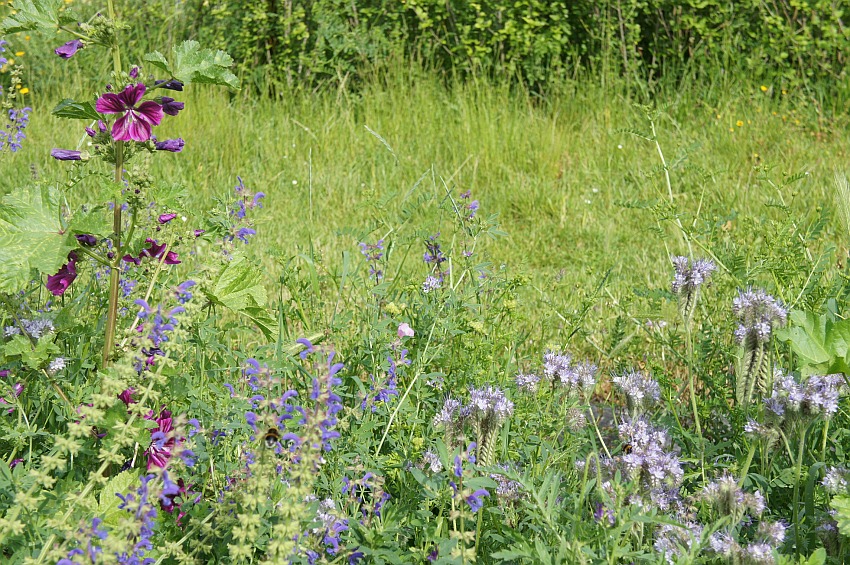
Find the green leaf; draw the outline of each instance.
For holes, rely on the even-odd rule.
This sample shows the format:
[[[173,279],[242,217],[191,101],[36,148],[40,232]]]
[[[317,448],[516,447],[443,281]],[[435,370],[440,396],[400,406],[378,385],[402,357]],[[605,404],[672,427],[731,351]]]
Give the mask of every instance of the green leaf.
[[[807,364],[816,365],[830,362],[831,356],[826,346],[827,324],[827,319],[825,315],[819,315],[815,313],[793,310],[790,315],[792,326],[780,334],[785,341],[790,341],[792,350]]]
[[[850,496],[842,495],[844,496],[836,496],[832,499],[831,504],[832,508],[836,511],[835,518],[839,532],[845,536],[850,536]]]
[[[74,234],[89,234],[94,235],[99,238],[103,238],[112,232],[111,225],[107,224],[111,217],[107,218],[104,206],[96,206],[84,212],[77,212],[71,220],[68,231]]]
[[[232,59],[226,52],[219,50],[215,51],[208,49],[201,48],[199,42],[188,40],[173,48],[173,60],[170,64],[161,53],[157,52],[150,53],[145,56],[145,60],[186,84],[192,83],[224,85],[235,89],[239,89],[239,80],[229,69],[233,63]]]
[[[125,495],[132,490],[134,491],[138,486],[139,482],[139,470],[128,470],[120,473],[111,478],[100,493],[96,515],[101,517],[106,524],[112,526],[117,526],[121,518],[127,515],[126,511],[118,508],[122,501],[116,494]]]
[[[36,30],[53,33],[61,25],[76,22],[79,18],[70,11],[63,9],[66,3],[62,0],[16,0],[12,5],[13,13],[5,18],[2,22],[2,35],[26,31],[32,31]]]
[[[25,286],[33,277],[33,271],[43,274],[54,274],[67,260],[68,253],[77,246],[71,243],[70,235],[64,232],[60,223],[59,200],[58,190],[53,187],[27,186],[16,190],[0,199],[0,266],[0,292],[16,292]]]
[[[5,345],[4,352],[4,356],[8,358],[16,356],[20,356],[22,362],[31,369],[36,370],[43,366],[49,359],[60,353],[59,347],[49,339],[40,339],[34,346],[29,338],[22,335],[16,335]]]
[[[227,263],[213,283],[212,288],[203,290],[208,299],[213,303],[223,306],[233,311],[244,314],[254,322],[268,339],[273,338],[276,322],[268,314],[265,308],[267,303],[267,294],[261,283],[261,274],[258,268],[252,264],[243,255],[235,255],[231,261]]]
[[[94,105],[89,102],[77,102],[71,99],[63,99],[52,111],[53,115],[61,118],[76,119],[82,119],[91,121],[101,119],[100,115],[95,109]]]

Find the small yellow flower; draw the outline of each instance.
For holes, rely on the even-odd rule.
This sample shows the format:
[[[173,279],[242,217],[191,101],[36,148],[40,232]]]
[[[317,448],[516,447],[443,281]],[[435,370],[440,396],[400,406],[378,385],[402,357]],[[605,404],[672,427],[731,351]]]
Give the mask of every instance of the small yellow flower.
[[[767,92],[768,88],[767,86],[763,85],[760,88],[762,92]]]
[[[32,38],[28,35],[27,35],[23,38],[27,41],[28,41]]]
[[[734,128],[729,128],[730,133],[731,132],[734,132]]]
[[[29,88],[25,87],[18,92],[23,95],[30,93],[29,92]]]
[[[721,119],[721,115],[719,114],[717,114],[716,117],[718,120]]]
[[[736,126],[738,127],[742,127],[744,124],[745,123],[741,120],[739,120],[736,122]]]
[[[13,65],[15,63],[14,59],[10,59],[7,61],[7,65]]]
[[[787,90],[783,89],[782,92],[783,95],[786,95],[787,94]]]
[[[17,51],[19,52],[15,52],[15,56],[20,57],[24,56],[25,52],[23,51]]]

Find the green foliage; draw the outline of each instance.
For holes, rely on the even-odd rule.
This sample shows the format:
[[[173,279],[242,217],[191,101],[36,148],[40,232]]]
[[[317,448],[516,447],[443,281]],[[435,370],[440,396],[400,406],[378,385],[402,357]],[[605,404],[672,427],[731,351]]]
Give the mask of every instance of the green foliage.
[[[788,342],[792,351],[798,356],[797,367],[804,375],[834,373],[850,374],[850,324],[850,320],[836,320],[832,313],[824,314],[795,310],[790,313],[791,327],[778,333],[779,338]]]
[[[156,51],[147,55],[144,59],[169,74],[170,78],[175,78],[186,84],[195,83],[202,84],[225,85],[234,88],[239,88],[239,80],[229,69],[233,63],[232,58],[225,52],[220,50],[202,49],[197,41],[188,40],[173,48],[173,59],[171,63],[160,53]]]
[[[3,197],[0,203],[0,263],[4,264],[0,277],[0,292],[12,293],[24,286],[31,278],[33,271],[42,274],[54,274],[67,260],[68,254],[75,246],[62,223],[59,201],[60,197],[58,190],[52,186],[32,183]]]
[[[77,22],[78,18],[74,13],[65,9],[66,3],[62,0],[15,0],[11,5],[12,13],[3,19],[0,29],[0,34],[4,35],[30,31],[39,31],[47,33],[55,33],[59,26]]]

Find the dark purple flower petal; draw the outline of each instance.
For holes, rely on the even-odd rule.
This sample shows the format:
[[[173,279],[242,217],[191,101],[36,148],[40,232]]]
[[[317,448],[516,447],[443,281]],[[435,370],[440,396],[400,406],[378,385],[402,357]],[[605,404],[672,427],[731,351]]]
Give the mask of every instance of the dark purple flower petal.
[[[171,90],[178,91],[183,91],[183,83],[180,81],[175,79],[171,79],[167,81],[161,80],[156,80],[154,84],[159,87]]]
[[[138,66],[133,66],[130,71],[128,76],[132,79],[136,79],[138,77],[139,73],[140,70]]]
[[[163,116],[163,111],[162,106],[151,100],[144,102],[138,106],[136,110],[140,120],[146,121],[153,125],[159,125]]]
[[[59,47],[54,50],[55,54],[62,58],[67,59],[71,58],[78,50],[84,46],[83,42],[79,39],[75,39],[65,43],[65,44]]]
[[[198,237],[205,233],[205,230],[201,229],[197,229],[193,231],[195,237]]]
[[[161,106],[164,113],[173,116],[177,116],[179,112],[184,109],[185,104],[182,102],[175,101],[175,99],[165,96],[161,96]]]
[[[75,237],[80,244],[87,247],[92,247],[97,245],[97,239],[94,235],[88,234],[80,234],[75,236]]]
[[[175,218],[176,218],[177,214],[175,213],[168,213],[164,214],[161,214],[158,219],[159,224],[166,224]]]
[[[58,160],[73,160],[77,161],[81,160],[81,152],[79,151],[59,149],[54,149],[50,152],[52,157]]]

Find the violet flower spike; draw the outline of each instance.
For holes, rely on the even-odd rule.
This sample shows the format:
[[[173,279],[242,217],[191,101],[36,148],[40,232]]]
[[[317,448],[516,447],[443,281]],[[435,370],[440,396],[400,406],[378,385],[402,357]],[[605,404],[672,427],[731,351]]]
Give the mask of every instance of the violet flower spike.
[[[70,41],[69,41],[54,50],[54,53],[64,59],[68,59],[72,57],[77,51],[85,46],[83,42],[79,39],[75,39]]]
[[[120,94],[110,93],[104,93],[96,102],[96,109],[99,113],[108,114],[122,114],[112,126],[112,135],[115,140],[144,142],[150,139],[152,126],[157,125],[161,122],[163,114],[162,106],[153,101],[141,101],[146,91],[145,84],[139,83],[128,85]]]

